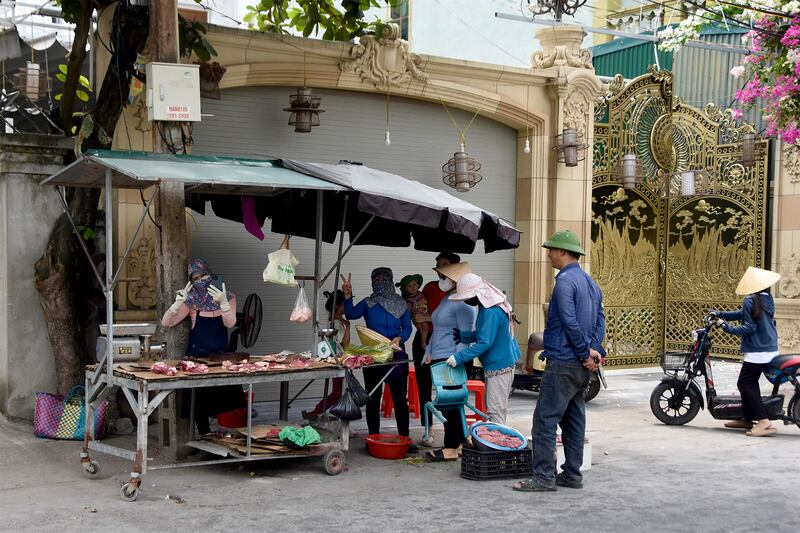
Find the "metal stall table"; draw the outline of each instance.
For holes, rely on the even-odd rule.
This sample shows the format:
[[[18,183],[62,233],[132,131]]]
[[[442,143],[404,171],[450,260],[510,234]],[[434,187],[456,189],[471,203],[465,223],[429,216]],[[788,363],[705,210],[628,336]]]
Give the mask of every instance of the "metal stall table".
[[[252,455],[252,385],[267,383],[301,381],[344,377],[344,369],[334,366],[329,367],[287,371],[268,371],[248,373],[229,373],[176,376],[143,377],[123,368],[114,369],[114,384],[120,387],[131,406],[135,407],[134,411],[137,418],[136,449],[132,450],[110,445],[94,440],[92,424],[86,424],[90,434],[87,449],[81,452],[81,461],[90,477],[99,473],[99,463],[89,457],[89,449],[131,460],[134,464],[130,480],[121,487],[121,498],[129,502],[138,499],[141,476],[149,470],[273,459],[321,456],[326,472],[331,475],[339,474],[344,466],[345,458],[343,452],[348,449],[349,437],[349,422],[340,421],[338,438],[334,441],[313,446],[306,450],[296,450],[268,455]],[[194,389],[224,385],[238,385],[247,386],[247,424],[245,456],[210,460],[164,464],[151,464],[148,455],[148,418],[169,394],[189,388],[194,396]],[[91,381],[99,371],[95,368],[87,371],[87,396],[91,395]],[[93,407],[90,401],[87,405],[87,420],[93,420]],[[194,432],[190,414],[190,440]],[[191,446],[193,441],[186,443]]]

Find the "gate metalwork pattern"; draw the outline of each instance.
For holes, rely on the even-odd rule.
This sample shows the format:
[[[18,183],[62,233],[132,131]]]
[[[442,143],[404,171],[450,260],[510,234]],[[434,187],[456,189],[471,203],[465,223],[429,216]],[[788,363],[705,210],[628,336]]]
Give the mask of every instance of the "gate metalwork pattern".
[[[608,366],[649,366],[658,364],[663,351],[684,351],[691,345],[691,334],[708,308],[731,309],[740,305],[741,299],[733,293],[739,279],[749,265],[764,266],[766,256],[767,140],[757,140],[760,152],[753,167],[741,164],[741,140],[744,133],[755,133],[751,125],[737,125],[730,112],[709,104],[703,110],[686,105],[672,95],[672,73],[653,69],[626,85],[618,76],[610,86],[609,92],[597,105],[594,129],[591,273],[603,289],[607,321]],[[642,175],[635,188],[622,188],[618,165],[621,156],[634,152],[641,163]],[[680,171],[701,170],[706,174],[695,195],[680,196]],[[728,334],[717,334],[714,354],[731,358],[740,357],[738,339]]]

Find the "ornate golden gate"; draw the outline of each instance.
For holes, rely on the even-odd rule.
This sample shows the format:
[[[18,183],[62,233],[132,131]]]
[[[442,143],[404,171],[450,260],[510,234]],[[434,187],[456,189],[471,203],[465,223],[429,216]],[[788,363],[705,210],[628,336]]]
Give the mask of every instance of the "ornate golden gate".
[[[755,132],[750,125],[737,126],[729,110],[721,110],[711,103],[702,110],[685,105],[672,95],[672,73],[653,70],[625,86],[620,76],[612,83],[609,95],[598,106],[594,134],[591,273],[603,289],[607,321],[607,364],[617,366],[646,366],[658,364],[661,352],[684,350],[691,344],[691,334],[708,308],[730,309],[739,306],[741,299],[733,293],[740,276],[749,265],[764,266],[765,260],[767,177],[767,141],[759,140],[755,165],[746,168],[741,162],[741,135]],[[618,163],[623,154],[636,153],[644,175],[634,188],[622,188]],[[702,169],[706,174],[697,184],[697,194],[682,197],[679,172]],[[715,353],[724,357],[738,357],[738,339],[723,333],[715,338]]]

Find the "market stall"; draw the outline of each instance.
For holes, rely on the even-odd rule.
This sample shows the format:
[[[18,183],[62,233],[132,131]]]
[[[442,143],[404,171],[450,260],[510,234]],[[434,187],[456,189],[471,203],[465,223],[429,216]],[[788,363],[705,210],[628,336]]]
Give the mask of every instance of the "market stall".
[[[122,498],[131,501],[137,498],[142,476],[148,469],[257,460],[277,457],[322,456],[327,473],[336,474],[344,467],[344,452],[348,447],[348,423],[341,421],[337,439],[301,450],[285,449],[252,426],[251,408],[252,394],[247,395],[247,427],[239,429],[243,439],[236,445],[228,442],[216,443],[238,451],[235,456],[211,461],[165,465],[149,465],[147,446],[148,417],[171,392],[183,389],[194,390],[229,385],[246,386],[250,393],[256,383],[281,382],[281,418],[285,418],[288,407],[288,382],[345,376],[344,366],[317,353],[317,342],[326,337],[326,328],[320,324],[317,306],[320,287],[334,273],[334,289],[338,286],[340,263],[354,244],[377,244],[385,246],[409,246],[413,240],[416,249],[437,250],[445,245],[453,251],[472,252],[477,240],[484,239],[486,251],[513,248],[519,244],[519,231],[497,217],[444,192],[404,178],[356,164],[327,165],[283,160],[262,160],[114,151],[91,151],[42,183],[57,187],[95,187],[104,189],[106,229],[105,233],[106,275],[94,270],[106,296],[106,349],[86,374],[86,432],[80,460],[87,473],[95,476],[100,466],[89,457],[90,449],[126,458],[134,462],[130,480],[122,488]],[[274,367],[268,357],[252,356],[244,370],[211,361],[197,361],[207,367],[202,374],[176,364],[163,374],[152,373],[153,368],[130,361],[121,361],[113,323],[114,290],[125,262],[159,188],[160,183],[167,181],[184,183],[187,194],[187,205],[202,213],[208,200],[216,211],[245,195],[253,197],[261,220],[271,218],[272,231],[315,239],[314,275],[303,277],[314,285],[309,352],[290,356],[303,364]],[[93,410],[118,386],[137,416],[136,450],[128,450],[94,441]],[[154,189],[118,266],[114,261],[112,189]],[[323,275],[321,250],[322,242],[334,243],[338,236],[338,253],[334,264]],[[70,213],[62,190],[57,193],[65,212]],[[344,235],[349,232],[349,245],[344,249]]]

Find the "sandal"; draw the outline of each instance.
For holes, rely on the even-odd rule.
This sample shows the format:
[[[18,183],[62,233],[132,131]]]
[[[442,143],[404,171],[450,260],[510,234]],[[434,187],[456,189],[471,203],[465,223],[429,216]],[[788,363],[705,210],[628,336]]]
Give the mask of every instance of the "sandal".
[[[520,481],[512,485],[512,489],[516,491],[527,492],[543,492],[556,491],[555,483],[551,486],[543,485],[541,484],[533,478],[531,478],[526,480]]]
[[[749,421],[745,420],[733,420],[728,422],[723,425],[727,428],[736,429],[744,429],[749,430],[753,428],[753,423]]]
[[[444,452],[441,448],[436,450],[428,451],[424,453],[425,459],[429,462],[438,462],[453,461],[457,458],[449,458],[444,455]]]
[[[777,429],[771,426],[764,428],[754,428],[746,432],[746,436],[756,437],[771,436],[777,433]]]

